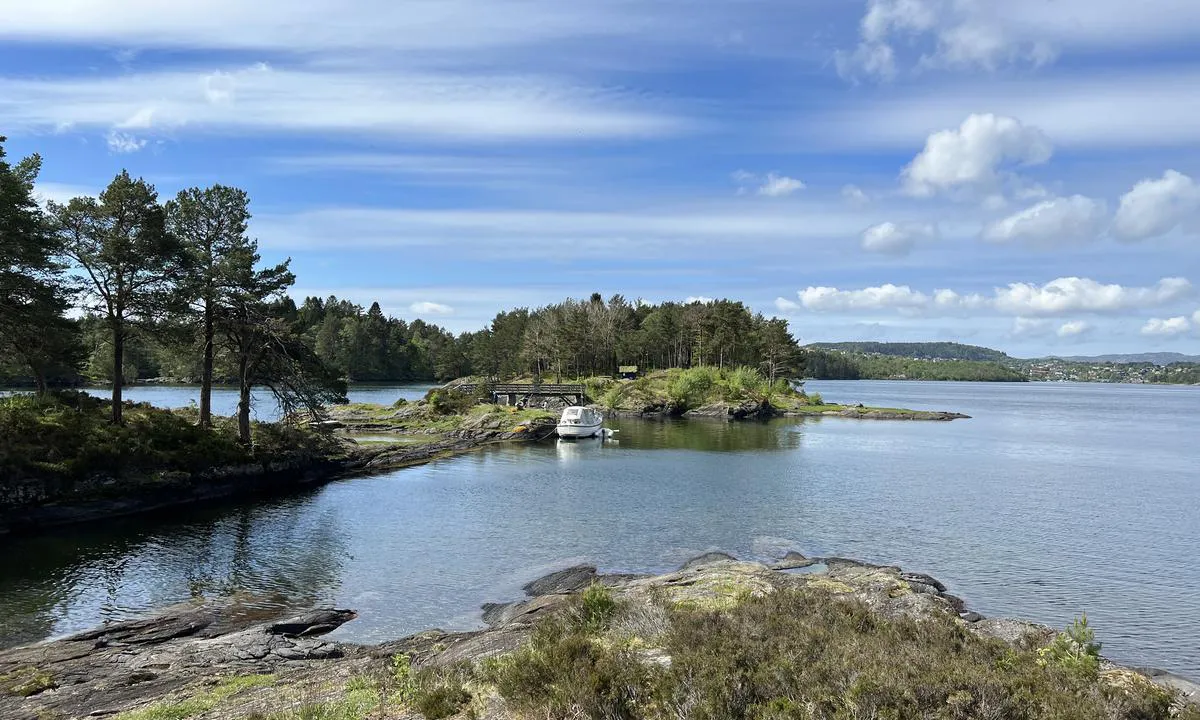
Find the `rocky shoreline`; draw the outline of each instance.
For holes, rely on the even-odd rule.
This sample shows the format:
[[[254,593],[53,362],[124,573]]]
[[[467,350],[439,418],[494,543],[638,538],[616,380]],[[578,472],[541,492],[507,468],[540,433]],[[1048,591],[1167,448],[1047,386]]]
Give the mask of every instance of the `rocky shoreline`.
[[[839,558],[806,558],[794,552],[774,564],[740,561],[721,553],[709,553],[663,575],[601,575],[592,565],[569,568],[528,583],[525,600],[483,606],[484,629],[465,632],[426,631],[397,641],[368,646],[325,640],[322,636],[357,617],[350,609],[319,609],[281,620],[256,607],[252,599],[176,606],[143,620],[114,623],[66,638],[0,651],[0,720],[97,717],[136,718],[198,718],[273,717],[282,710],[340,702],[373,677],[396,676],[400,656],[405,670],[452,673],[512,653],[529,643],[539,623],[577,607],[576,595],[592,586],[604,585],[638,623],[649,623],[662,606],[725,611],[752,598],[801,589],[815,602],[854,602],[882,620],[953,621],[977,637],[993,639],[1023,649],[1044,646],[1056,633],[1050,628],[1017,620],[983,618],[929,575]],[[1200,684],[1162,671],[1125,668],[1102,659],[1098,682],[1118,693],[1152,693],[1157,686],[1171,693],[1175,713],[1200,700]],[[455,717],[518,718],[496,689],[474,684]],[[635,644],[638,660],[669,667],[672,659],[646,643]],[[421,717],[409,707],[371,717]]]
[[[499,442],[524,442],[541,440],[553,433],[553,426],[530,427],[519,433],[483,428],[453,431],[419,444],[358,445],[348,440],[341,455],[213,468],[198,473],[153,473],[121,478],[99,473],[82,481],[59,485],[33,480],[5,487],[0,500],[0,537],[38,532],[57,527],[208,504],[275,495],[307,489],[341,479],[421,464]]]
[[[871,408],[862,405],[848,406],[799,406],[781,409],[768,402],[747,401],[742,403],[721,402],[708,404],[677,415],[664,405],[655,405],[639,409],[609,408],[598,405],[591,406],[610,416],[649,419],[663,419],[671,417],[681,417],[685,419],[713,419],[731,421],[763,421],[778,418],[842,418],[864,420],[923,421],[944,422],[961,419],[970,419],[969,415],[945,411],[923,411],[900,409]]]

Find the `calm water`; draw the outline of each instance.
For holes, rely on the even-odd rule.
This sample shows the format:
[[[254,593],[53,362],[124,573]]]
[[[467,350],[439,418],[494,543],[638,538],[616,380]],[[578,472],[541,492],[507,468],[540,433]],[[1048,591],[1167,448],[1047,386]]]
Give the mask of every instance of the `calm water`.
[[[165,408],[182,408],[199,405],[199,387],[191,385],[136,385],[124,387],[123,393],[124,399],[133,402],[145,402]],[[349,387],[348,398],[352,402],[391,404],[401,398],[411,401],[422,399],[428,391],[439,385],[432,383],[412,383],[400,385],[355,384]],[[278,420],[280,413],[278,405],[268,390],[255,390],[252,394],[251,414],[254,419],[265,421]],[[232,416],[236,414],[239,398],[237,389],[230,387],[214,387],[212,395],[213,412],[218,415]],[[111,397],[111,387],[89,387],[82,390],[103,399]],[[26,390],[0,390],[0,397],[15,392],[29,392]]]
[[[139,385],[124,388],[124,399],[134,402],[146,402],[165,408],[181,408],[199,404],[199,386],[152,385],[148,386]],[[391,404],[401,398],[411,401],[422,399],[428,391],[437,386],[432,383],[414,383],[402,385],[381,385],[359,384],[349,386],[348,398],[352,402]],[[252,416],[258,420],[269,421],[278,419],[280,413],[277,403],[267,390],[255,390],[252,395]],[[228,387],[218,387],[213,390],[212,401],[214,414],[231,416],[236,414],[239,399],[237,389]],[[84,388],[90,394],[106,398],[111,397],[111,388],[107,387]]]
[[[612,571],[662,571],[706,550],[721,549],[750,558],[775,558],[788,550],[858,557],[933,573],[983,614],[1021,616],[1059,626],[1086,610],[1111,657],[1200,677],[1200,454],[1196,433],[1200,388],[1062,384],[997,385],[964,383],[812,382],[830,400],[967,412],[975,419],[950,423],[867,422],[838,419],[760,424],[614,422],[620,441],[499,448],[376,477],[351,480],[273,502],[200,512],[182,521],[151,524],[144,519],[9,543],[0,572],[0,642],[7,644],[72,631],[197,595],[249,593],[263,603],[298,607],[326,601],[360,610],[361,618],[337,631],[340,639],[380,641],[430,627],[469,627],[477,623],[479,603],[517,598],[520,584],[551,569],[586,560]],[[375,389],[380,400],[396,399],[398,390]]]

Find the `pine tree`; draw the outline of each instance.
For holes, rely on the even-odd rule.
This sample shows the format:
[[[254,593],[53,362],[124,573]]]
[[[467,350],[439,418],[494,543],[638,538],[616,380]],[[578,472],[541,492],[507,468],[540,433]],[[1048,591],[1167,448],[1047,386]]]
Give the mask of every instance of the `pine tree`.
[[[164,213],[153,186],[122,171],[97,198],[77,197],[65,205],[50,203],[56,234],[64,253],[85,276],[85,297],[91,300],[90,308],[106,319],[111,338],[113,375],[112,420],[115,425],[122,422],[123,371],[126,342],[140,323],[148,323],[170,310],[181,256],[180,247],[173,236],[166,231]]]
[[[69,293],[55,256],[59,250],[56,237],[51,232],[45,216],[33,196],[33,188],[41,166],[41,156],[33,155],[12,166],[5,161],[4,138],[0,136],[0,358],[8,364],[24,366],[32,374],[39,392],[45,392],[51,375],[75,374],[84,359],[77,326],[64,316],[69,304]]]
[[[199,423],[204,426],[211,425],[212,409],[212,390],[217,316],[233,290],[234,260],[247,252],[253,252],[251,241],[246,234],[250,216],[248,195],[242,190],[221,185],[214,185],[208,188],[192,188],[181,191],[166,207],[167,228],[182,245],[186,262],[179,289],[182,300],[190,306],[196,322],[202,354]]]

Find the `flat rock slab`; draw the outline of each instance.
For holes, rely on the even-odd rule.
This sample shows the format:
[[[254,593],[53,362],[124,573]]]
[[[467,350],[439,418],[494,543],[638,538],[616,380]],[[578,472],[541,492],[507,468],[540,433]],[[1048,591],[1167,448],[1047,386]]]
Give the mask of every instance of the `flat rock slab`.
[[[22,720],[39,716],[70,717],[117,713],[143,705],[170,692],[216,675],[273,673],[287,663],[337,659],[346,656],[347,648],[314,638],[356,617],[352,610],[320,609],[281,621],[262,624],[262,613],[245,612],[235,605],[184,605],[171,608],[151,618],[109,624],[64,639],[0,651],[0,676],[35,677],[38,683],[21,688],[20,697],[4,697],[0,704],[0,720]]]

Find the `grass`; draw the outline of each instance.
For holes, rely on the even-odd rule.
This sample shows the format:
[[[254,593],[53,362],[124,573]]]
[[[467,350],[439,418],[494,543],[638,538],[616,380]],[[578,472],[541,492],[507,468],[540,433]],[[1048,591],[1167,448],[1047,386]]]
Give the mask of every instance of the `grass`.
[[[479,403],[471,396],[464,396],[468,401],[463,402],[443,400],[439,406],[432,402],[406,404],[403,413],[390,406],[357,403],[331,409],[332,415],[346,426],[352,434],[358,426],[365,433],[391,432],[420,436],[441,434],[464,429],[492,429],[506,432],[541,421],[556,419],[554,414],[537,408],[522,408]],[[446,392],[438,389],[430,394]]]
[[[21,697],[29,697],[57,687],[56,681],[50,673],[32,666],[24,666],[0,676],[0,695],[7,695]]]
[[[142,708],[121,713],[115,716],[115,720],[186,720],[212,710],[229,698],[252,689],[271,686],[277,681],[275,675],[238,675],[219,680],[212,688],[199,691],[190,696],[172,700],[163,700]]]

